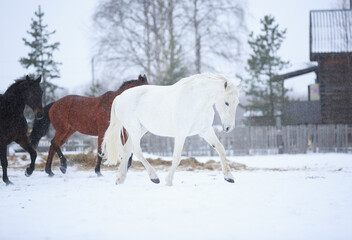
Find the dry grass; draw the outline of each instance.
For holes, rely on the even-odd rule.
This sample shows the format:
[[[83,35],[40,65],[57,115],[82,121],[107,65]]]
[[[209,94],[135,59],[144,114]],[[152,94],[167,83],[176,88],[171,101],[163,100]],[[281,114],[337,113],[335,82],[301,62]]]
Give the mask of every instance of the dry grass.
[[[65,155],[67,162],[68,166],[74,166],[78,168],[76,169],[83,170],[94,171],[96,163],[97,157],[95,153],[91,152],[87,154],[69,154]],[[191,157],[182,160],[177,170],[190,171],[212,170],[221,171],[221,163],[214,160],[210,160],[204,163],[197,161],[195,158]],[[230,162],[230,167],[232,170],[241,171],[256,171],[260,170],[265,171],[281,171],[279,172],[292,171],[309,170],[307,167],[300,169],[296,168],[292,169],[270,168],[261,168],[249,167],[244,164],[234,162]],[[157,170],[168,170],[171,165],[171,161],[167,161],[160,158],[156,159],[147,159],[150,164]],[[27,164],[21,165],[15,163],[18,162],[18,157],[10,156],[8,158],[10,167],[21,168],[25,168],[27,167],[30,162],[29,159],[26,159],[26,155],[20,157],[21,160],[26,161]],[[47,155],[37,154],[44,160],[36,164],[36,170],[44,171]],[[138,171],[144,171],[145,169],[140,161],[133,161],[132,164],[131,169]],[[60,161],[56,154],[53,160],[52,167],[54,168],[60,166]],[[110,170],[114,170],[119,166],[107,166],[103,164],[101,166],[102,171],[110,169]]]
[[[97,157],[95,153],[91,152],[87,154],[69,154],[65,155],[67,162],[68,166],[76,166],[80,170],[92,170],[95,168]],[[221,170],[220,162],[217,162],[213,160],[210,160],[205,163],[199,162],[195,158],[191,157],[192,158],[182,159],[178,168],[180,170],[190,171],[207,170]],[[171,161],[167,161],[160,158],[156,159],[147,159],[150,164],[157,170],[168,170],[171,165]],[[44,160],[36,164],[36,170],[44,170],[47,157],[47,155],[37,154]],[[230,167],[235,170],[250,170],[246,165],[237,163],[231,163]],[[140,161],[133,161],[131,169],[141,171],[146,170]],[[60,166],[60,161],[56,154],[53,159],[52,168]],[[116,169],[118,166],[107,166],[103,164],[101,166],[101,170],[108,169]],[[14,162],[16,161],[16,157],[9,157],[9,162],[13,161]],[[26,160],[26,155],[20,156],[20,158],[29,162],[29,159]],[[27,165],[21,167],[25,168]]]

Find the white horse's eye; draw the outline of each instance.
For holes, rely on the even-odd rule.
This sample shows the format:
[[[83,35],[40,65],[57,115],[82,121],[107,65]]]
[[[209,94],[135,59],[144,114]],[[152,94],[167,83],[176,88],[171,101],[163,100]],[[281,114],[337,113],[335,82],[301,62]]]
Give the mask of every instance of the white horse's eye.
[[[224,105],[229,106],[229,103],[227,102],[224,103],[226,104]]]

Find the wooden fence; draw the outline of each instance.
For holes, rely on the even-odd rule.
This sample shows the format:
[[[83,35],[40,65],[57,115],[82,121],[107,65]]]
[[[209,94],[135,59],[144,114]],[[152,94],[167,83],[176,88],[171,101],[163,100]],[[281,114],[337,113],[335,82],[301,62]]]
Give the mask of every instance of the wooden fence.
[[[217,135],[224,146],[228,155],[246,155],[267,154],[290,153],[325,152],[339,152],[352,153],[352,126],[344,125],[301,125],[299,126],[285,126],[280,129],[273,127],[237,127],[230,133],[225,133],[217,131]],[[160,137],[148,133],[142,139],[141,143],[143,151],[162,156],[172,156],[174,142],[172,138]],[[188,156],[199,156],[216,155],[215,150],[206,143],[203,139],[198,136],[194,136],[186,139],[183,151],[183,155]]]
[[[329,152],[339,152],[352,153],[352,126],[344,125],[301,125],[297,126],[285,126],[280,129],[273,127],[236,127],[231,133],[225,133],[221,131],[215,131],[226,150],[227,156],[238,155],[249,155],[272,154],[286,153]],[[142,151],[161,156],[172,156],[174,144],[173,138],[160,137],[147,133],[141,140]],[[203,139],[198,136],[193,136],[186,139],[183,150],[183,156],[213,156],[217,155],[216,151],[206,143]],[[62,149],[64,151],[76,151],[81,152],[85,151],[96,150],[97,146],[96,138],[89,137],[84,135],[78,135],[67,142]],[[43,138],[38,147],[38,152],[47,153],[51,142],[47,139]]]

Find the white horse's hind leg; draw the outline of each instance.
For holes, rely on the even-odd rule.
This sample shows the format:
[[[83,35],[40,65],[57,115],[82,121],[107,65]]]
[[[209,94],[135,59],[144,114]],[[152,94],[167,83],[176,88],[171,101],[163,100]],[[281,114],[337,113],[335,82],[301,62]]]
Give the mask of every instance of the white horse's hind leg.
[[[177,167],[178,167],[179,164],[181,159],[181,155],[183,147],[185,141],[185,137],[176,137],[175,139],[175,143],[173,156],[172,165],[166,178],[166,183],[168,186],[172,186],[173,177]]]
[[[231,175],[231,170],[227,160],[226,157],[225,150],[223,146],[220,142],[215,133],[213,128],[211,126],[208,130],[199,135],[203,138],[213,147],[215,148],[219,155],[220,156],[222,169],[224,175],[224,179],[229,182],[232,183],[234,183],[234,179],[232,173]]]
[[[133,143],[131,139],[132,138],[128,138],[124,146],[122,151],[118,154],[122,157],[119,158],[120,162],[120,163],[117,175],[116,184],[121,184],[125,181],[127,173],[128,168],[128,164],[130,157],[132,153],[133,147]]]
[[[120,163],[117,175],[116,184],[121,184],[125,181],[127,172],[128,161],[131,154],[130,152],[126,152],[124,151],[122,159],[120,159]],[[128,139],[127,142],[131,140],[129,139]]]

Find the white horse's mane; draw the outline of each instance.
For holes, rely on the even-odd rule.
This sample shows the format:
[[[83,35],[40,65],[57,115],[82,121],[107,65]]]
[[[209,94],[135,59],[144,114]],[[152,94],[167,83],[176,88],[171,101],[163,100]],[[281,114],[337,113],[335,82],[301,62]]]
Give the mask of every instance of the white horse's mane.
[[[202,81],[202,83],[203,85],[205,80],[214,81],[220,81],[224,83],[228,81],[230,83],[234,83],[223,76],[219,74],[217,74],[206,72],[207,73],[196,74],[182,79],[175,84],[184,84],[188,83],[192,81]]]

